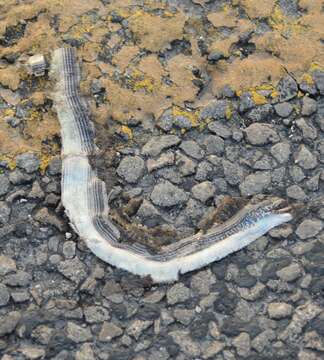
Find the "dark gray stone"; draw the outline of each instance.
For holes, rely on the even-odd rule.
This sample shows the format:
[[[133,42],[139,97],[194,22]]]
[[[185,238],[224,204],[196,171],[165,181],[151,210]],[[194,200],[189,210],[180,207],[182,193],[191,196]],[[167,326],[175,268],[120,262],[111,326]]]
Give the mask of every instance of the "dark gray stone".
[[[289,258],[283,257],[285,258],[273,259],[268,259],[266,263],[263,267],[262,270],[262,274],[260,278],[260,280],[264,283],[271,279],[276,279],[277,277],[277,271],[291,264],[291,259]]]
[[[134,320],[127,329],[127,334],[133,337],[137,340],[139,339],[139,338],[145,330],[149,328],[153,323],[153,321],[138,320]]]
[[[235,92],[229,85],[225,85],[222,89],[221,92],[221,96],[224,97],[231,98],[235,97]]]
[[[260,159],[258,160],[252,165],[253,169],[258,170],[270,170],[276,166],[275,162],[270,156],[266,155],[265,155]]]
[[[306,199],[307,197],[305,193],[301,187],[297,185],[292,185],[287,188],[287,195],[290,199],[291,198],[295,200],[299,200],[302,201]]]
[[[0,196],[5,195],[9,190],[10,184],[8,178],[5,174],[0,174]]]
[[[243,181],[244,175],[243,168],[239,165],[235,163],[233,163],[227,160],[223,160],[222,162],[224,174],[227,182],[231,185],[237,185]]]
[[[221,137],[214,135],[208,135],[204,138],[203,142],[203,146],[204,146],[206,150],[206,154],[209,155],[213,154],[214,155],[219,155],[219,156],[223,154],[225,145],[224,141]]]
[[[235,142],[239,142],[243,139],[243,135],[244,136],[242,131],[239,129],[234,129],[232,135],[233,140],[237,141]]]
[[[99,341],[104,342],[111,342],[111,340],[123,334],[123,330],[118,326],[113,323],[109,322],[104,322],[101,329],[98,337]]]
[[[84,328],[72,322],[68,322],[66,326],[66,336],[75,343],[80,343],[88,341],[91,341],[93,337],[89,328]]]
[[[208,129],[215,134],[225,139],[229,138],[230,137],[232,133],[230,128],[227,126],[217,121],[215,121],[208,124]]]
[[[299,148],[296,154],[294,154],[295,163],[301,166],[302,168],[307,170],[315,168],[317,166],[318,162],[315,154],[312,153],[306,146],[302,144]]]
[[[153,137],[144,145],[142,149],[142,153],[145,155],[154,156],[156,156],[160,154],[162,150],[166,149],[179,144],[181,141],[179,137],[175,135],[164,135],[157,137]]]
[[[250,336],[249,334],[245,332],[241,332],[233,341],[233,345],[236,349],[236,351],[238,355],[243,357],[244,358],[248,357],[250,355],[251,347],[251,341]]]
[[[123,158],[119,165],[117,169],[117,174],[125,180],[126,182],[131,183],[136,183],[140,178],[143,174],[145,169],[145,163],[143,159],[138,156],[128,156],[124,158]]]
[[[171,110],[169,109],[165,111],[158,120],[157,122],[157,126],[166,132],[171,130],[173,126],[173,115]]]
[[[269,124],[259,123],[254,123],[245,129],[245,133],[247,137],[247,140],[250,144],[255,145],[264,145],[270,143],[275,143],[279,141],[280,139],[273,126]]]
[[[279,5],[285,16],[297,17],[300,14],[298,4],[298,0],[279,0]]]
[[[216,189],[213,183],[209,181],[205,181],[203,182],[198,184],[192,187],[191,191],[193,195],[193,197],[197,199],[204,203],[208,201],[209,199],[213,197]]]
[[[316,121],[321,130],[324,132],[324,97],[323,99],[319,99],[317,103],[318,109],[318,113],[316,117]]]
[[[320,173],[319,173],[315,175],[308,180],[307,179],[306,186],[309,191],[317,191],[319,189]]]
[[[0,283],[0,307],[8,304],[10,298],[10,294],[6,286],[6,285]]]
[[[190,324],[193,319],[195,315],[195,311],[194,310],[182,309],[176,308],[174,311],[174,316],[176,320],[182,324],[187,326]]]
[[[40,165],[40,161],[36,155],[37,154],[31,153],[25,153],[18,155],[16,158],[16,163],[18,167],[24,170],[28,173],[32,173],[38,170],[38,169]]]
[[[279,98],[281,102],[290,100],[296,96],[298,92],[298,88],[297,84],[294,79],[290,76],[286,76],[286,77],[280,80],[278,85],[279,97]]]
[[[237,277],[235,279],[235,283],[240,287],[245,288],[249,288],[253,287],[256,283],[257,281],[255,277],[249,274],[247,270],[243,269],[239,272],[239,273]]]
[[[324,336],[324,318],[323,314],[322,316],[320,315],[312,321],[311,321],[310,325],[312,329],[316,331],[316,332],[322,336]]]
[[[180,148],[189,156],[197,160],[201,160],[204,156],[205,154],[204,150],[200,148],[198,144],[195,141],[189,140],[185,141],[182,141]]]
[[[191,289],[195,292],[199,293],[201,295],[208,295],[212,286],[212,285],[216,283],[216,279],[214,274],[212,273],[210,269],[206,269],[208,270],[202,270],[192,276],[191,281]]]
[[[15,185],[22,185],[27,184],[31,182],[32,182],[33,177],[31,176],[33,175],[25,174],[21,171],[22,170],[16,169],[10,173],[9,178],[10,182]]]
[[[242,113],[255,107],[255,104],[252,98],[250,93],[243,93],[240,97],[239,107],[239,111]]]
[[[316,86],[319,91],[320,94],[323,95],[324,95],[324,72],[322,71],[315,71],[313,74],[313,78],[315,82]]]
[[[12,333],[15,329],[18,323],[21,318],[21,314],[17,311],[12,311],[5,315],[1,316],[0,317],[0,336],[3,336]]]
[[[305,178],[305,175],[302,169],[298,166],[295,165],[291,167],[290,166],[289,171],[290,175],[295,183],[299,183],[301,181]]]
[[[302,115],[307,116],[309,116],[314,113],[317,109],[317,105],[316,100],[313,99],[307,96],[304,96],[302,102]]]
[[[315,127],[313,126],[312,125],[308,119],[307,123],[304,118],[301,118],[296,121],[296,123],[297,127],[302,131],[303,137],[304,139],[313,140],[317,138],[317,131]]]
[[[166,294],[167,298],[167,301],[169,305],[173,305],[179,303],[181,303],[187,301],[190,297],[190,289],[183,284],[181,283],[177,283],[168,289]]]
[[[215,64],[218,61],[225,58],[223,52],[219,51],[214,51],[210,53],[207,58],[209,63],[211,64]]]
[[[154,207],[155,206],[145,199],[144,199],[136,214],[142,223],[148,227],[154,227],[160,224],[163,218],[159,211]]]
[[[161,154],[158,159],[148,159],[146,163],[147,168],[149,173],[150,173],[155,170],[162,168],[169,165],[173,165],[175,161],[175,156],[173,152],[167,152],[162,154]]]
[[[226,117],[226,112],[228,104],[229,103],[225,100],[213,100],[201,111],[200,116],[199,116],[201,120],[205,120],[206,119],[211,118],[215,120],[221,119],[225,119]]]
[[[174,126],[179,127],[177,128],[189,130],[192,128],[192,123],[188,117],[181,115],[179,115],[174,117],[173,122]]]
[[[90,324],[100,323],[109,319],[110,317],[109,313],[107,309],[101,306],[96,306],[90,305],[92,306],[85,306],[83,310],[86,322]]]
[[[195,174],[196,169],[197,165],[196,162],[191,159],[180,152],[177,152],[176,157],[176,164],[178,167],[180,172],[183,176],[187,176]]]
[[[199,181],[210,180],[211,180],[213,172],[213,167],[210,163],[206,161],[203,161],[198,164],[198,165],[195,177],[195,180]]]
[[[289,143],[285,143],[281,142],[272,146],[270,151],[273,157],[281,164],[283,164],[287,162],[291,153],[290,145]]]
[[[60,157],[56,157],[52,159],[51,160],[48,165],[47,170],[48,174],[53,176],[56,175],[60,175],[61,173],[62,165],[62,161]]]
[[[188,117],[184,115],[178,115],[174,116],[172,110],[168,108],[162,115],[158,120],[157,122],[157,126],[163,130],[166,131],[170,131],[173,127],[177,127],[181,129],[183,129],[190,130],[192,127],[192,123]]]
[[[178,168],[172,167],[168,167],[158,170],[157,173],[156,173],[159,178],[162,178],[171,182],[174,184],[179,184],[182,182],[181,175],[177,169]],[[194,173],[195,171],[195,167],[194,165],[193,172]]]
[[[26,302],[30,299],[30,295],[29,295],[28,291],[24,290],[19,290],[21,291],[15,291],[11,292],[11,296],[14,302],[17,303],[21,303]]]
[[[141,195],[143,191],[143,189],[139,187],[133,187],[128,190],[123,192],[124,193],[122,195],[124,199],[128,201],[133,198]]]
[[[286,102],[282,102],[284,103],[279,103],[274,106],[276,112],[278,116],[282,117],[283,118],[287,118],[291,114],[293,110],[293,106],[290,103]]]
[[[10,207],[8,206],[6,202],[2,201],[0,201],[0,224],[4,225],[8,223],[11,211]]]
[[[270,329],[268,329],[257,335],[251,342],[251,347],[257,351],[259,353],[260,353],[266,348],[270,347],[271,345],[271,341],[275,339],[276,338],[276,334],[274,330]]]
[[[86,268],[84,264],[77,258],[73,259],[62,261],[59,263],[57,268],[60,273],[67,278],[72,281],[78,284],[83,280],[86,278],[87,274]]]
[[[195,226],[196,226],[206,211],[206,207],[201,204],[201,203],[194,199],[189,199],[187,203],[185,210],[184,208],[184,213],[192,222]]]
[[[16,264],[14,260],[4,255],[0,255],[0,276],[2,276],[12,272],[16,271]]]
[[[296,235],[303,240],[316,236],[323,228],[323,221],[316,219],[306,219],[297,227],[296,231]]]
[[[300,88],[303,92],[313,96],[317,94],[318,92],[317,88],[316,87],[315,82],[313,80],[310,82],[305,79],[302,79],[299,85]]]
[[[279,186],[283,186],[283,184],[285,177],[286,173],[286,169],[285,167],[281,167],[279,168],[273,169],[271,173],[271,180],[277,187]]]
[[[43,199],[45,196],[45,194],[40,185],[38,181],[37,180],[33,182],[32,188],[28,195],[28,198],[35,199]]]
[[[270,116],[271,116],[273,112],[273,108],[271,104],[265,104],[260,106],[259,106],[249,111],[249,112],[247,115],[248,119],[249,119],[254,122],[262,122],[268,120]]]
[[[18,270],[17,272],[13,274],[9,274],[4,278],[3,283],[4,283],[10,286],[21,286],[21,287],[29,285],[32,279],[32,278],[31,274],[21,270]]]
[[[154,187],[150,197],[152,201],[155,205],[166,207],[170,207],[184,203],[188,200],[188,195],[181,189],[167,181],[158,184]]]
[[[76,243],[72,241],[65,241],[63,245],[63,256],[64,254],[65,258],[70,259],[74,257],[76,252]]]
[[[292,263],[292,264],[277,271],[276,273],[279,278],[284,281],[289,282],[294,281],[301,276],[302,272],[302,270],[299,264],[297,263]]]
[[[239,186],[242,196],[248,196],[261,193],[265,191],[268,187],[270,184],[271,180],[271,176],[270,172],[263,171],[259,171],[255,173],[248,175],[244,180]]]

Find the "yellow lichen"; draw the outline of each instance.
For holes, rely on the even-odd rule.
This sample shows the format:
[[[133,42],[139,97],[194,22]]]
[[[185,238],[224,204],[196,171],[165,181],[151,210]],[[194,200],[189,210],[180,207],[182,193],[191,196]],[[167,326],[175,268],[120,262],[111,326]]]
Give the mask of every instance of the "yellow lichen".
[[[275,89],[271,92],[270,96],[273,98],[277,98],[279,96],[279,92]]]
[[[154,89],[155,82],[153,78],[151,77],[145,76],[145,74],[135,68],[136,69],[133,69],[131,74],[131,78],[128,82],[134,91],[144,90],[148,93],[152,93]]]
[[[15,114],[15,110],[11,108],[8,108],[4,110],[3,115],[5,117],[13,117]]]
[[[143,89],[147,92],[152,93],[154,89],[154,80],[149,78],[145,78],[147,79],[140,80],[135,82],[133,86],[133,89],[136,91]]]
[[[225,114],[226,119],[229,120],[231,119],[229,118],[231,118],[233,114],[233,110],[231,105],[229,104],[226,109]]]
[[[265,96],[259,93],[261,91],[271,91],[270,96],[273,98],[277,97],[279,94],[272,84],[262,84],[257,86],[250,88],[241,89],[236,91],[236,95],[240,97],[243,93],[248,92],[251,94],[252,99],[256,105],[263,105],[267,103],[268,102]]]
[[[192,126],[192,127],[196,127],[199,125],[198,116],[198,112],[196,111],[190,111],[183,109],[178,106],[173,106],[172,109],[172,113],[173,117],[180,116],[186,117],[190,122]]]
[[[56,155],[42,153],[38,151],[34,152],[37,154],[40,159],[40,167],[39,167],[41,174],[44,174],[46,170],[48,165],[50,162]],[[10,170],[14,170],[16,167],[16,157],[20,154],[24,152],[20,150],[12,154],[1,155],[0,157],[0,161],[4,161],[8,163],[7,164]]]
[[[40,167],[39,167],[41,174],[44,174],[47,168],[50,161],[52,160],[53,156],[51,155],[46,154],[42,154],[40,157]]]
[[[126,125],[122,125],[120,128],[121,133],[122,133],[128,136],[128,139],[131,139],[129,140],[133,139],[133,133],[132,129],[131,129],[127,126]]]
[[[310,67],[310,71],[309,69],[310,72],[320,71],[324,71],[324,66],[321,65],[317,63],[312,63]]]
[[[303,83],[304,82],[309,85],[312,86],[310,85],[314,85],[314,81],[311,75],[307,73],[303,74],[303,75],[301,79]]]
[[[27,119],[27,121],[33,122],[38,121],[42,120],[41,119],[41,114],[39,114],[39,112],[35,110],[31,110],[28,115],[29,115]]]
[[[175,16],[176,15],[172,12],[168,11],[164,11],[163,16],[164,17],[166,17],[171,18]]]
[[[258,90],[272,91],[274,89],[273,85],[269,84],[263,84],[261,85],[257,86],[256,85],[255,90],[259,91]]]
[[[14,170],[16,167],[16,162],[14,156],[10,155],[3,155],[1,156],[0,157],[0,161],[5,161],[7,164],[10,170]]]
[[[283,34],[292,33],[299,33],[303,32],[306,28],[306,26],[301,24],[300,21],[289,17],[286,17],[282,12],[279,6],[276,6],[273,11],[272,14],[269,19],[269,23],[270,25],[273,29],[278,31]]]
[[[250,90],[251,96],[253,100],[256,105],[263,105],[267,103],[267,101],[266,97],[258,93],[257,91],[253,90],[251,92]]]

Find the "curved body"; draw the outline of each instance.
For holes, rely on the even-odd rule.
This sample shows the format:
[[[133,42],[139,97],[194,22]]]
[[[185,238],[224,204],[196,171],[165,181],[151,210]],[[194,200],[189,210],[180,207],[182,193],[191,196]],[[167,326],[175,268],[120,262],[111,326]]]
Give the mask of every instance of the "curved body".
[[[120,232],[109,218],[109,211],[106,186],[97,176],[96,172],[89,163],[89,156],[93,155],[97,150],[94,140],[94,131],[88,112],[86,104],[79,91],[80,73],[74,49],[70,48],[62,48],[54,51],[51,68],[52,75],[57,82],[54,98],[55,105],[61,127],[63,171],[62,176],[62,201],[72,226],[94,254],[104,261],[123,269],[142,276],[150,276],[154,282],[167,282],[177,280],[179,274],[194,270],[214,261],[222,258],[245,247],[272,228],[292,219],[289,207],[285,207],[281,199],[275,198],[264,200],[254,204],[250,203],[224,224],[214,227],[204,234],[197,234],[183,239],[175,243],[165,247],[157,254],[152,253],[142,245],[127,244],[120,242]]]

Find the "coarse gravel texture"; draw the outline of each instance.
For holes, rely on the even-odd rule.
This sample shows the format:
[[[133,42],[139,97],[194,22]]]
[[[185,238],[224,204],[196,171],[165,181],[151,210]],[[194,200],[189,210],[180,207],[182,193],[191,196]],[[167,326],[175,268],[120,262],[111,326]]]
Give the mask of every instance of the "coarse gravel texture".
[[[238,359],[261,360],[274,359],[321,360],[324,356],[324,205],[319,199],[324,195],[324,70],[319,64],[323,63],[321,1],[267,1],[261,8],[255,0],[218,1],[170,1],[157,4],[137,2],[130,7],[127,1],[71,1],[67,5],[60,1],[39,0],[22,2],[8,0],[0,17],[0,342],[0,359],[112,360],[201,359],[230,360]],[[246,248],[200,270],[181,276],[177,283],[157,285],[104,263],[91,253],[69,225],[60,200],[61,163],[59,130],[50,94],[53,84],[46,78],[36,78],[26,74],[23,64],[27,56],[40,52],[48,53],[61,44],[75,46],[83,63],[82,90],[88,98],[102,154],[92,161],[108,187],[113,219],[124,228],[123,241],[139,241],[154,248],[211,226],[216,207],[225,203],[226,197],[246,197],[261,193],[280,196],[312,207],[290,222],[271,231]]]

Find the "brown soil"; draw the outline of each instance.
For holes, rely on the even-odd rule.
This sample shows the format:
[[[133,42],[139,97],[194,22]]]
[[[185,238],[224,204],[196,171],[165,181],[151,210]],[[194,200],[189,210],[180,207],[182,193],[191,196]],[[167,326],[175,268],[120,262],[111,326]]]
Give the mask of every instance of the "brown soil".
[[[119,1],[115,0],[104,6],[100,0],[28,0],[20,3],[15,0],[0,0],[2,11],[0,15],[0,36],[4,36],[8,30],[16,27],[23,20],[27,23],[24,32],[8,46],[0,47],[0,58],[16,57],[15,64],[0,62],[0,86],[16,91],[23,81],[32,82],[32,78],[23,69],[27,57],[41,52],[48,56],[55,47],[62,46],[68,38],[79,42],[79,55],[83,62],[84,81],[81,88],[88,94],[93,79],[98,78],[107,94],[105,103],[94,106],[94,100],[90,101],[95,120],[103,124],[109,117],[126,126],[130,119],[158,118],[164,110],[173,106],[185,112],[185,103],[197,103],[197,73],[208,73],[211,78],[211,93],[216,96],[226,84],[238,92],[264,85],[275,86],[280,78],[287,70],[298,79],[324,63],[324,52],[322,42],[324,35],[324,14],[321,0],[300,0],[299,7],[304,11],[298,16],[286,16],[276,1],[266,1],[261,7],[258,0],[231,0],[224,6],[206,14],[205,18],[187,14],[179,7],[170,8],[160,1],[146,1],[144,6],[127,0]],[[48,86],[45,81],[38,81],[38,88],[31,90],[30,97],[21,101],[31,100],[35,105],[33,118],[39,119],[30,124],[29,120],[23,137],[18,128],[10,128],[5,121],[6,116],[15,114],[15,105],[0,111],[0,137],[7,140],[0,145],[2,155],[27,149],[40,151],[45,139],[58,135],[59,129],[54,115],[43,116],[39,107],[42,103],[34,97],[41,97]],[[208,63],[206,55],[201,55],[198,44],[202,37],[210,51],[220,51],[226,58],[212,65]],[[238,44],[242,35],[251,32],[250,42],[256,48],[247,56]],[[175,53],[161,61],[159,53],[171,51],[176,42],[189,44],[189,48]],[[130,37],[126,41],[122,33],[122,25],[113,21],[113,13],[127,20]],[[261,20],[269,24],[269,31],[259,31]],[[207,6],[205,1],[195,1],[203,7]],[[103,54],[108,54],[110,61],[105,60]]]

